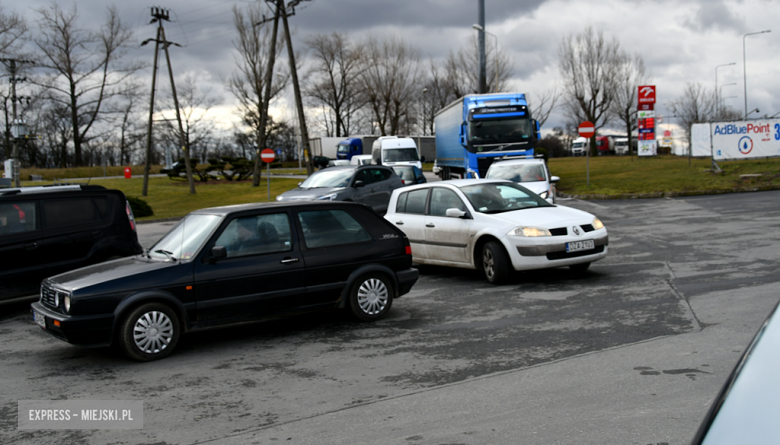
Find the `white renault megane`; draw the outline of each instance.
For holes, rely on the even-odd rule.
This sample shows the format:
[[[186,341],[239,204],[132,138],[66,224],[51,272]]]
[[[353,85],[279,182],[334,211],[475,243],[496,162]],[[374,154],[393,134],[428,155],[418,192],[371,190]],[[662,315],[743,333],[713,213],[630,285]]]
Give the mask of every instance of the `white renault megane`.
[[[608,231],[599,219],[590,213],[567,207],[552,204],[521,185],[505,180],[467,179],[429,183],[393,190],[385,218],[404,232],[411,244],[414,263],[466,268],[483,270],[490,283],[500,283],[509,278],[513,270],[517,271],[567,266],[576,271],[585,271],[592,262],[605,258],[608,252]]]

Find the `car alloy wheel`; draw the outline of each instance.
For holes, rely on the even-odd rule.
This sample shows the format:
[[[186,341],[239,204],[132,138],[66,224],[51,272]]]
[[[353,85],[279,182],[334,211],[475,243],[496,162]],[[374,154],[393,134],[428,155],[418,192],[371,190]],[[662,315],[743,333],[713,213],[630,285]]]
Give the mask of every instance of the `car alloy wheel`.
[[[126,317],[121,325],[119,344],[124,353],[135,360],[148,361],[164,358],[171,353],[178,341],[180,331],[178,318],[171,308],[163,304],[157,303],[147,303],[135,309]]]
[[[384,317],[391,307],[393,296],[392,285],[384,275],[378,274],[369,274],[361,277],[356,281],[351,290],[350,297],[350,306],[354,315],[361,320],[366,321],[373,321]]]
[[[487,280],[491,283],[495,284],[499,284],[507,280],[510,274],[509,265],[510,267],[510,261],[501,244],[495,241],[490,241],[483,246],[482,257],[482,267]]]

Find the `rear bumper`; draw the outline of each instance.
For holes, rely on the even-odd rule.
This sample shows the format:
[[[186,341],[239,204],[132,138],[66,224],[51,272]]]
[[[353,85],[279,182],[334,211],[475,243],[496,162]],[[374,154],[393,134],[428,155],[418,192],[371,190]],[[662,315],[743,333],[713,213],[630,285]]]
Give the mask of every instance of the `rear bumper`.
[[[39,302],[31,304],[31,313],[43,316],[45,325],[44,331],[57,338],[72,344],[88,346],[108,346],[111,342],[111,332],[114,320],[114,314],[106,314],[86,316],[70,316],[53,311],[44,306]]]
[[[412,268],[396,272],[396,276],[398,281],[399,289],[398,296],[408,293],[419,278],[419,273],[418,269]]]

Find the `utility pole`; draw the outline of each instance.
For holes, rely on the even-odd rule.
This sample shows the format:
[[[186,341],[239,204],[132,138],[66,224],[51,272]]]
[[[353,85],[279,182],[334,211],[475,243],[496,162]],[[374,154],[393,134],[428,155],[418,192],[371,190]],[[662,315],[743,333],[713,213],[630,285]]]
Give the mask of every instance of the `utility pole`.
[[[480,28],[478,31],[479,67],[479,94],[484,94],[487,92],[486,77],[486,64],[485,41],[485,7],[484,0],[479,0],[478,5],[479,9],[478,14],[479,24]]]
[[[147,197],[148,187],[148,178],[150,169],[154,104],[154,97],[156,81],[159,44],[163,46],[166,58],[179,131],[180,146],[184,152],[186,174],[189,186],[190,194],[196,194],[190,161],[188,142],[184,132],[182,123],[169,54],[168,47],[172,44],[179,46],[178,44],[166,40],[163,25],[163,21],[169,21],[169,12],[165,9],[153,7],[150,12],[153,18],[150,23],[158,23],[156,39],[148,39],[142,43],[142,46],[154,40],[155,44],[155,50],[151,97],[147,141],[146,160],[144,174],[144,182],[142,195]]]
[[[12,88],[11,96],[12,104],[12,128],[17,127],[17,134],[12,134],[12,141],[13,179],[14,187],[20,187],[20,177],[19,146],[17,139],[23,135],[18,132],[22,128],[17,121],[17,103],[18,99],[16,92],[16,83],[27,81],[26,78],[16,78],[17,64],[27,63],[32,64],[32,61],[7,58],[2,58],[1,61],[8,66],[10,73],[10,80]]]
[[[276,8],[273,19],[273,26],[270,46],[267,66],[265,75],[263,101],[261,113],[259,117],[259,128],[257,138],[257,144],[255,156],[255,161],[253,177],[253,187],[259,186],[260,178],[260,151],[265,148],[267,117],[270,100],[272,82],[273,78],[273,70],[275,62],[276,50],[276,43],[278,32],[278,23],[281,12],[284,8],[283,0],[265,0],[274,4]],[[259,23],[253,25],[258,26],[270,20],[265,18]]]
[[[289,14],[285,8],[281,8],[281,13],[283,22],[291,74],[297,111],[298,121],[300,127],[301,143],[306,153],[308,153],[309,145],[308,133],[305,119],[298,79],[294,53],[291,40],[291,35],[289,29],[287,17],[295,14],[294,7],[302,0],[293,0],[286,6],[292,10]],[[312,157],[307,156],[306,166],[308,175],[313,173]]]

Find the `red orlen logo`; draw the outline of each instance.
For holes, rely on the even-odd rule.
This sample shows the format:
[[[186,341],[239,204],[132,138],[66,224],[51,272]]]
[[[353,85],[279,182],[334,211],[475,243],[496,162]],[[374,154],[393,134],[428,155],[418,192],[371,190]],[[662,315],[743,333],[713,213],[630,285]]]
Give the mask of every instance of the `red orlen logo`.
[[[656,91],[655,86],[649,86],[638,86],[638,104],[654,104],[656,100]]]

